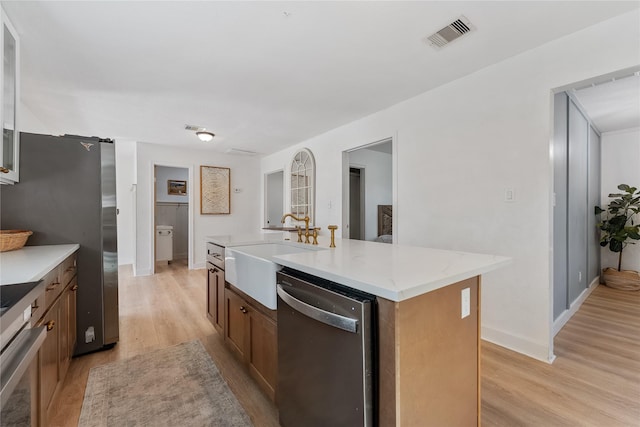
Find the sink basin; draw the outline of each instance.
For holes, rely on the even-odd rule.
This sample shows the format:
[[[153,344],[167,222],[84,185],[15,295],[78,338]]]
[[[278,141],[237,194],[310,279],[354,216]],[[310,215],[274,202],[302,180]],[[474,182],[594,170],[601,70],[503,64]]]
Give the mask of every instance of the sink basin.
[[[312,247],[304,247],[273,243],[260,244],[231,247],[225,248],[225,280],[270,309],[275,310],[277,306],[276,281],[276,274],[282,267],[275,262],[271,257],[278,255],[291,254],[319,250]]]

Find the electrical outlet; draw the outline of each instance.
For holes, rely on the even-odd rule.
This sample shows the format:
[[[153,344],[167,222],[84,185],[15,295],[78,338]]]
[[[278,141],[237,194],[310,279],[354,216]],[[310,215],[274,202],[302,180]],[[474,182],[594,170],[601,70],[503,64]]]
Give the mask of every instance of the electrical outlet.
[[[464,318],[470,315],[470,288],[464,288],[461,292],[461,318]]]
[[[504,201],[507,202],[515,202],[516,200],[516,198],[515,189],[511,188],[506,188],[504,194]]]
[[[89,343],[94,341],[95,339],[95,333],[94,328],[93,326],[89,326],[85,332],[85,343]]]

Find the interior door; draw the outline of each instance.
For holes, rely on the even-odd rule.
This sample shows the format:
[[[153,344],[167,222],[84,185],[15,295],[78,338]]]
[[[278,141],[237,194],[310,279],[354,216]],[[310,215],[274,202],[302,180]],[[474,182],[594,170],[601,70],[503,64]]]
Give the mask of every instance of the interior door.
[[[588,198],[588,148],[589,126],[588,121],[573,102],[569,99],[568,146],[568,220],[567,224],[568,238],[568,298],[569,304],[580,295],[587,285],[587,216],[586,212]]]

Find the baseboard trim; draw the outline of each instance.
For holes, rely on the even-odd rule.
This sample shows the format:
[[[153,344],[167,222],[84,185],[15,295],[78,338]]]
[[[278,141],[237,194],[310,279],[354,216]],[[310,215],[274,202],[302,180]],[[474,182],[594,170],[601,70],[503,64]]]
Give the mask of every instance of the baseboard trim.
[[[134,274],[134,276],[147,276],[152,275],[152,273],[151,269],[135,269]]]
[[[557,334],[571,318],[579,309],[584,302],[593,291],[598,285],[600,280],[598,275],[583,292],[577,297],[575,301],[571,303],[570,307],[559,315],[557,319],[554,320],[552,333],[554,338]]]
[[[484,340],[509,349],[546,363],[552,363],[555,358],[550,352],[548,346],[535,342],[523,337],[514,335],[507,332],[483,326],[481,329],[481,338]]]

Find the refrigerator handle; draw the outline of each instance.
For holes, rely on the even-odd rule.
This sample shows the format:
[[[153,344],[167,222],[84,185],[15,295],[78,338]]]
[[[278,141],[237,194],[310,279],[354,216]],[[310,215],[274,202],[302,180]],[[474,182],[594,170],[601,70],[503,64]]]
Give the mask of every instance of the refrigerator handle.
[[[277,286],[277,294],[287,305],[299,312],[313,319],[333,327],[338,328],[353,333],[357,333],[357,328],[358,320],[350,318],[326,311],[314,306],[308,304],[294,297],[285,291],[279,283]]]

